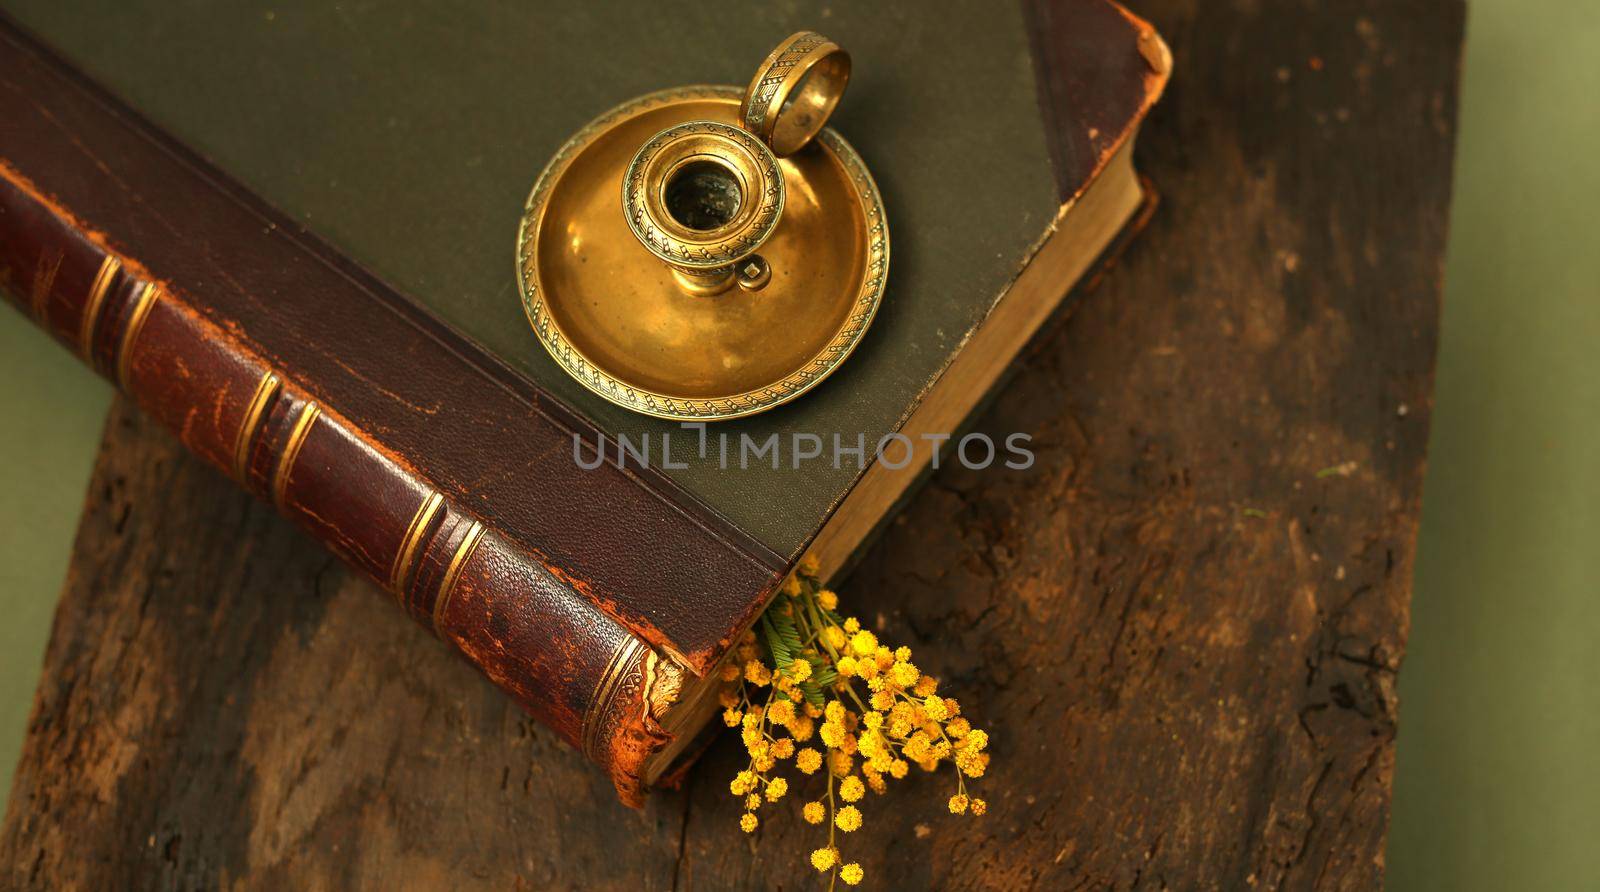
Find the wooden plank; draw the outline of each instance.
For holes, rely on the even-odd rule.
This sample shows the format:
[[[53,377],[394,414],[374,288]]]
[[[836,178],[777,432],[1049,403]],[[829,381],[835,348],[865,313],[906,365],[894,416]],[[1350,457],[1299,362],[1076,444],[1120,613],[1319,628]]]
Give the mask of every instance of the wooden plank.
[[[942,817],[942,779],[902,784],[888,801],[875,799],[848,849],[884,887],[1369,888],[1381,882],[1396,723],[1395,676],[1403,650],[1432,382],[1463,9],[1459,3],[1270,4],[1163,1],[1141,7],[1172,43],[1178,64],[1171,91],[1142,136],[1141,163],[1165,196],[1153,225],[1068,322],[1045,335],[979,426],[992,434],[1031,432],[1039,462],[1027,472],[945,470],[917,497],[844,589],[846,601],[945,680],[994,737],[995,766],[980,785],[992,808],[983,820]],[[13,887],[266,887],[792,888],[816,836],[794,816],[770,818],[756,837],[741,835],[725,781],[739,764],[737,740],[721,740],[678,791],[658,794],[642,813],[617,806],[604,779],[341,566],[122,404],[112,410],[0,842],[0,867]]]

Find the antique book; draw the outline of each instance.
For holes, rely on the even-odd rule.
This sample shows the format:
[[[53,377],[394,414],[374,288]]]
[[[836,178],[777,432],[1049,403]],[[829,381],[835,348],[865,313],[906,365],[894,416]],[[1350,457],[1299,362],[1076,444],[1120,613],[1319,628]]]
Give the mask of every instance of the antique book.
[[[1032,335],[1152,204],[1131,163],[1135,132],[1166,83],[1171,57],[1152,27],[1107,0],[958,3],[938,12],[805,3],[740,11],[604,3],[573,7],[408,4],[403,11],[303,2],[178,5],[149,0],[64,5],[53,0],[0,0],[0,285],[11,301],[170,427],[191,449],[325,543],[530,711],[608,771],[624,800],[637,803],[710,717],[717,666],[796,562],[807,553],[838,574],[934,459],[930,449],[877,461],[872,447],[895,433],[916,444],[957,431]],[[805,396],[763,414],[692,428],[626,411],[573,380],[538,344],[517,295],[512,242],[531,182],[571,132],[630,97],[677,84],[744,83],[754,62],[785,33],[819,27],[856,58],[849,98],[832,121],[873,169],[893,231],[893,260],[877,317],[847,364]],[[732,468],[705,444],[781,441],[798,434],[870,445],[842,461],[761,460]],[[650,455],[607,446],[669,441]]]

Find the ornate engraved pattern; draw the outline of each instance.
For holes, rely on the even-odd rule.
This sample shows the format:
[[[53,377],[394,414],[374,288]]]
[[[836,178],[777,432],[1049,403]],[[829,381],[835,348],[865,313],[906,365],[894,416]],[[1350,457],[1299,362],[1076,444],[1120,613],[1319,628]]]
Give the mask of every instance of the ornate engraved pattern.
[[[583,751],[592,759],[604,763],[598,748],[604,742],[615,738],[615,730],[627,718],[620,705],[642,698],[645,684],[644,657],[646,649],[642,643],[630,635],[615,651],[595,691],[585,716],[582,731]]]
[[[770,148],[743,129],[714,121],[691,121],[668,128],[650,139],[631,162],[624,180],[623,210],[632,232],[662,258],[681,265],[707,269],[726,266],[754,251],[772,232],[783,209],[784,197],[782,173]],[[701,244],[678,238],[662,230],[648,212],[646,198],[646,171],[652,158],[671,142],[696,133],[710,133],[731,139],[743,146],[760,165],[765,185],[761,194],[761,202],[748,226],[744,226],[732,237],[714,244]]]
[[[820,34],[807,31],[794,34],[791,41],[775,50],[770,62],[766,63],[748,89],[742,111],[743,121],[750,130],[765,137],[770,135],[766,125],[767,116],[774,111],[771,107],[779,89],[794,67],[815,49],[830,41]]]
[[[885,288],[890,255],[890,242],[881,196],[866,166],[852,147],[832,129],[825,129],[816,137],[837,158],[855,184],[866,221],[867,271],[847,321],[826,346],[801,368],[764,388],[716,399],[680,398],[641,389],[615,378],[575,349],[550,316],[541,292],[536,259],[540,224],[550,189],[577,153],[618,120],[651,108],[683,100],[742,97],[738,88],[698,86],[653,93],[616,107],[580,130],[557,153],[538,178],[525,206],[518,239],[518,279],[525,313],[539,341],[568,373],[602,398],[642,414],[672,420],[708,420],[736,418],[758,413],[792,400],[824,379],[849,356],[875,315]]]

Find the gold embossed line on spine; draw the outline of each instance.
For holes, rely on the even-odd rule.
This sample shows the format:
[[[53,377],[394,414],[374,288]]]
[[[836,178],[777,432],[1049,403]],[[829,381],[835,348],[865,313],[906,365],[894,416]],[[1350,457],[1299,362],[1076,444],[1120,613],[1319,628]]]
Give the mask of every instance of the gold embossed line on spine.
[[[609,710],[619,684],[644,648],[638,640],[630,635],[614,652],[595,691],[585,715],[582,731],[583,751],[592,759],[597,757],[596,748],[599,742],[599,731],[602,724],[601,720]]]
[[[245,415],[235,439],[233,454],[233,469],[236,480],[248,487],[249,462],[257,434],[262,426],[267,414],[281,387],[280,379],[272,372],[265,372],[261,378],[247,407]]]
[[[151,310],[159,298],[161,290],[153,283],[148,283],[141,289],[130,313],[128,322],[119,344],[117,355],[117,380],[124,390],[129,389],[132,356],[143,326]]]
[[[440,583],[434,603],[432,614],[433,627],[437,636],[443,638],[442,624],[443,618],[462,570],[470,560],[485,532],[485,527],[479,522],[473,521],[455,550]]]
[[[405,598],[405,587],[428,531],[443,502],[443,498],[438,492],[431,492],[418,508],[407,529],[390,568],[389,581],[391,589],[403,603]]]
[[[78,345],[81,356],[92,364],[93,337],[96,325],[112,282],[121,266],[121,260],[113,256],[107,256],[103,261],[91,287],[90,293],[81,318]]]
[[[316,402],[308,402],[302,408],[291,431],[283,452],[279,459],[274,474],[272,491],[274,504],[282,510],[288,482],[299,453],[315,423],[321,414],[321,408]]]

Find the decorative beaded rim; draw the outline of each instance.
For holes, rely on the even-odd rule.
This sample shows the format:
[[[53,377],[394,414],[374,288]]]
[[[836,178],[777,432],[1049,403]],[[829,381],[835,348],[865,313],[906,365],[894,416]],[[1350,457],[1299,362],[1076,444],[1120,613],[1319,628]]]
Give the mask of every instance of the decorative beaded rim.
[[[624,176],[622,198],[625,217],[635,235],[663,260],[684,266],[709,269],[731,264],[756,250],[773,232],[782,213],[785,196],[782,173],[770,148],[743,129],[715,121],[696,120],[669,127],[652,137],[638,152]],[[697,134],[709,134],[729,139],[744,149],[753,165],[751,171],[759,169],[761,178],[759,202],[748,214],[749,224],[738,227],[725,238],[716,238],[723,230],[712,231],[706,241],[695,241],[676,236],[663,227],[652,212],[648,195],[647,175],[652,162],[661,151],[682,139]]]
[[[783,378],[761,388],[719,398],[684,398],[652,392],[622,381],[588,359],[571,342],[550,315],[544,299],[537,266],[537,245],[550,190],[580,151],[618,121],[654,107],[682,101],[713,99],[741,100],[745,92],[738,87],[698,86],[659,91],[622,103],[584,126],[560,148],[538,177],[527,200],[518,233],[517,272],[521,301],[527,318],[539,342],[568,374],[599,396],[622,407],[656,418],[685,421],[727,420],[756,414],[795,399],[825,379],[851,354],[875,315],[886,285],[891,246],[880,192],[858,153],[832,129],[825,129],[815,138],[834,154],[854,186],[864,214],[867,266],[857,298],[843,327],[809,361]]]

